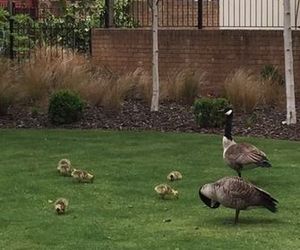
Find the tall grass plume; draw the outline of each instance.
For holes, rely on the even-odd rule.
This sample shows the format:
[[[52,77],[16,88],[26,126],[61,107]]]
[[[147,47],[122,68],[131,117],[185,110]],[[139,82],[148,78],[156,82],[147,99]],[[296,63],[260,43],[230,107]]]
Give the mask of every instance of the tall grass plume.
[[[162,98],[180,102],[187,104],[192,104],[196,98],[201,95],[201,89],[206,80],[206,73],[200,70],[183,69],[176,73],[174,77],[169,77],[169,79],[162,87]]]

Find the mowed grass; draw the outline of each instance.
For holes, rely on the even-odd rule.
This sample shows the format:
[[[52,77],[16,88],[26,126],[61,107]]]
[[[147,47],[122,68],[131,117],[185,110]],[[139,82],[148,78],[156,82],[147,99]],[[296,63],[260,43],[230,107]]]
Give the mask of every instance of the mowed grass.
[[[273,169],[259,169],[243,172],[243,176],[269,192],[279,201],[278,213],[274,214],[264,209],[255,209],[241,212],[239,225],[233,225],[234,211],[226,208],[212,209],[205,207],[198,197],[198,189],[202,184],[214,181],[224,176],[237,175],[223,163],[222,156],[221,136],[177,133],[94,131],[71,130],[0,130],[0,209],[0,249],[230,249],[300,249],[300,143],[296,142],[250,138],[235,138],[255,144],[267,153],[273,165]],[[74,183],[70,177],[60,177],[56,171],[57,162],[62,158],[69,158],[74,166],[89,170],[96,175],[94,184],[84,184]],[[167,182],[166,177],[171,170],[180,170],[184,176],[182,181],[170,184],[180,191],[180,199],[171,201],[160,200],[154,192],[154,185]],[[48,200],[54,200],[60,197],[69,198],[70,208],[66,215],[57,216]],[[170,222],[163,221],[170,218]]]

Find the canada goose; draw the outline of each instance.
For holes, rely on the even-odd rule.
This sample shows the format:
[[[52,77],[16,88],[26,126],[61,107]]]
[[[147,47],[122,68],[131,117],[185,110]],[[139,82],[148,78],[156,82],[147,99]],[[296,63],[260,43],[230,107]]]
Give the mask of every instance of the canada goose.
[[[172,171],[172,172],[168,174],[167,179],[171,181],[180,180],[182,179],[182,174],[178,171]]]
[[[72,173],[71,174],[72,177],[79,182],[90,182],[92,183],[94,179],[94,175],[91,174],[84,170],[73,169]]]
[[[155,186],[154,190],[159,194],[162,199],[169,199],[174,198],[178,199],[179,194],[178,191],[175,190],[170,187],[169,185],[165,184],[160,184],[156,186]]]
[[[208,207],[213,208],[218,208],[221,204],[226,207],[236,209],[235,220],[235,225],[238,221],[238,218],[240,210],[245,210],[251,207],[264,207],[274,213],[277,211],[276,204],[278,201],[272,197],[270,194],[263,190],[250,183],[243,180],[242,178],[236,176],[234,177],[225,177],[213,183],[206,184],[199,189],[199,194],[200,198]]]
[[[69,203],[67,199],[63,198],[60,198],[56,200],[54,204],[55,211],[60,215],[60,214],[64,214],[66,210],[68,207]]]
[[[67,176],[71,176],[72,168],[70,160],[66,159],[61,159],[58,163],[57,168],[58,172],[62,175]]]
[[[225,111],[226,119],[225,126],[225,130],[223,138],[223,157],[226,163],[232,168],[237,171],[239,177],[241,177],[241,170],[245,169],[249,169],[259,167],[272,167],[265,153],[254,146],[250,144],[246,143],[237,143],[233,140],[231,132],[232,128],[233,110],[228,107]]]

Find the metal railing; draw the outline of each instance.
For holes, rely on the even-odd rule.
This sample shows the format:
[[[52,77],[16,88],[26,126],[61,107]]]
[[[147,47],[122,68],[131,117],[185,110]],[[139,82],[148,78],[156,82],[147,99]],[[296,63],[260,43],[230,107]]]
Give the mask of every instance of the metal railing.
[[[36,50],[42,48],[47,48],[47,52],[51,55],[63,54],[65,49],[74,53],[77,52],[90,55],[91,43],[90,36],[91,38],[90,30],[86,31],[81,31],[79,32],[71,26],[53,25],[41,25],[13,24],[13,27],[9,26],[3,27],[0,31],[0,55],[19,61],[29,60],[33,56],[35,56]]]
[[[159,0],[158,11],[159,15],[158,19],[159,21],[158,25],[161,27],[197,27],[202,24],[199,19],[199,9],[202,2],[198,2],[191,0],[183,0],[179,1],[169,0]],[[129,0],[129,15],[133,17],[134,22],[138,24],[138,26],[143,27],[150,27],[152,24],[152,13],[151,8],[152,0]]]
[[[59,15],[58,9],[46,9],[47,13],[41,17],[42,9],[32,11],[32,8],[26,8],[22,7],[22,11],[18,11],[17,5],[13,4],[12,9],[12,15],[6,16],[0,22],[0,55],[21,61],[27,60],[33,57],[38,49],[43,47],[47,48],[47,52],[51,55],[63,54],[65,49],[72,52],[78,52],[87,54],[91,54],[91,30],[73,22],[49,22],[43,18],[49,17],[48,13]],[[33,14],[29,16],[38,18],[38,21],[28,21],[23,17],[21,22],[19,18],[15,18],[15,14]],[[35,14],[39,12],[39,16]],[[52,13],[49,11],[55,11]]]
[[[200,29],[205,28],[236,29],[279,29],[283,28],[283,0],[197,0],[159,0],[159,27],[196,27]],[[136,27],[150,27],[152,24],[152,13],[151,8],[152,0],[115,0],[115,6],[120,3],[127,4],[126,14],[131,18]],[[291,10],[292,25],[295,29],[300,26],[299,0],[291,0],[292,12]]]
[[[283,0],[159,0],[159,27],[184,27],[199,28],[242,29],[279,29],[283,27]],[[110,1],[114,3],[113,13],[106,12],[107,15],[113,15],[113,27],[151,27],[152,23],[152,13],[151,8],[152,0],[103,0],[105,4],[104,9],[108,10]],[[56,16],[64,15],[62,9],[57,7],[53,8],[49,7],[29,8],[23,5],[15,5],[14,12],[28,14],[35,19],[42,19],[50,13]],[[300,26],[300,17],[299,0],[291,0],[291,11],[292,25],[295,29]],[[99,19],[104,17],[99,14]],[[4,5],[0,7],[7,8]],[[107,16],[103,18],[108,20]],[[103,19],[100,23],[104,23]]]

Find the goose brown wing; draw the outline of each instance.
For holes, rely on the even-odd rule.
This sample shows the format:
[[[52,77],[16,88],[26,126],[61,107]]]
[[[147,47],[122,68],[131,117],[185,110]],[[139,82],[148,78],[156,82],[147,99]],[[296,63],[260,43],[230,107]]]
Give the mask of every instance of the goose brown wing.
[[[251,206],[257,204],[259,197],[259,192],[252,184],[248,183],[241,178],[239,177],[228,177],[220,180],[217,185],[219,185],[222,190],[223,196],[223,202],[225,202],[228,206],[241,209],[245,209],[249,206]]]
[[[243,199],[249,197],[249,193],[250,195],[251,191],[255,191],[255,188],[250,184],[244,181],[242,178],[238,177],[229,177],[231,178],[226,178],[223,184],[220,185],[224,188],[224,191],[232,198],[239,198]]]
[[[246,164],[257,163],[267,160],[265,153],[260,150],[254,146],[250,144],[244,143],[241,143],[230,146],[225,153],[226,158],[231,162],[235,162],[235,164],[246,165]]]

